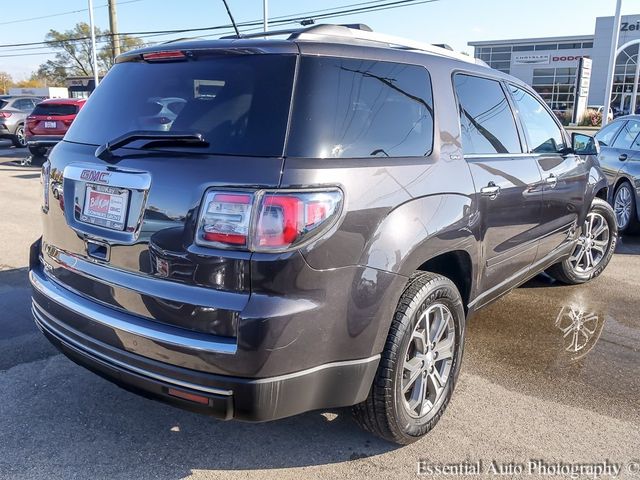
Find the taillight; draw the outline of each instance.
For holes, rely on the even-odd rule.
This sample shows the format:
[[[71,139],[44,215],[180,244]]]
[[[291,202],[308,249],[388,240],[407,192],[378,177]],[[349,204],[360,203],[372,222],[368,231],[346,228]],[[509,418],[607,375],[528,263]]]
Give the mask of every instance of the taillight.
[[[199,233],[201,242],[210,245],[224,245],[247,246],[251,217],[253,194],[246,193],[208,192],[205,196],[204,203],[200,219]]]
[[[7,118],[11,117],[12,113],[10,112],[0,112],[0,118]]]
[[[62,121],[65,126],[70,126],[73,122],[75,120],[71,119],[63,119]]]
[[[284,251],[298,247],[309,242],[329,229],[340,214],[343,198],[342,193],[338,188],[319,191],[298,191],[272,192],[268,191],[248,192],[236,192],[210,191],[206,192],[197,227],[196,243],[205,246],[224,248],[240,248],[258,252],[273,251]]]

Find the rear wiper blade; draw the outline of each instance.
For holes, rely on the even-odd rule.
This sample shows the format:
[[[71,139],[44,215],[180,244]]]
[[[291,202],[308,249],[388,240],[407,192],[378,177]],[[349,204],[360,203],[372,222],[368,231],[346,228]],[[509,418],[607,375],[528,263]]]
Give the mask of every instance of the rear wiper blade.
[[[132,131],[105,143],[97,148],[95,152],[95,156],[105,161],[112,156],[112,152],[128,144],[138,140],[150,140],[150,143],[146,145],[173,144],[201,146],[207,146],[208,142],[204,139],[202,134],[197,132],[174,132],[152,131]]]

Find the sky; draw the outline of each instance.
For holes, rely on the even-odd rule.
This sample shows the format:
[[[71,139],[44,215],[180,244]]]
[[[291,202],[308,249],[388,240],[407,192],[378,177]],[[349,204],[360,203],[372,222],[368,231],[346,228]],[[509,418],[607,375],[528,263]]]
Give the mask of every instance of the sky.
[[[593,34],[596,17],[614,15],[615,0],[434,0],[430,2],[377,12],[370,12],[334,18],[324,21],[332,23],[365,23],[375,31],[396,35],[430,43],[447,43],[457,51],[473,53],[473,48],[466,44],[470,41],[585,34]],[[71,29],[77,22],[88,21],[87,0],[29,0],[25,2],[2,0],[0,15],[0,70],[10,73],[16,81],[26,78],[53,54],[49,49],[38,47],[2,47],[2,45],[43,41],[49,29],[64,30]],[[119,32],[136,32],[205,27],[229,24],[222,0],[117,0]],[[361,0],[269,0],[269,18],[286,15],[295,15],[316,10],[364,4],[386,3]],[[262,0],[227,0],[237,22],[262,19]],[[107,0],[94,0],[96,26],[108,29]],[[623,0],[622,14],[640,14],[640,0]],[[193,33],[147,37],[146,41],[161,41],[198,34]]]

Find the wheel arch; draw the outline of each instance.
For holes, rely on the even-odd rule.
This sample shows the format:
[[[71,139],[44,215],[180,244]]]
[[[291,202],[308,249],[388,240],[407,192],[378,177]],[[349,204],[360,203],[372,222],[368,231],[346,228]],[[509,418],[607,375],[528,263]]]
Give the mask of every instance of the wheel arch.
[[[473,264],[471,256],[466,250],[452,250],[435,256],[422,263],[417,269],[418,271],[435,273],[445,276],[453,282],[461,295],[466,314],[471,294],[473,281]]]

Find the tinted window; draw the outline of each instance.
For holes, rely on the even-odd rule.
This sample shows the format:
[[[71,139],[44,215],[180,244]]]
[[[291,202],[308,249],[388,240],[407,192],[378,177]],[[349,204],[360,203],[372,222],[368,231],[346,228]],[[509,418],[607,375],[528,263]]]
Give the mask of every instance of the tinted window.
[[[621,130],[620,133],[614,141],[613,146],[616,148],[626,149],[630,149],[635,139],[640,131],[640,122],[633,120],[629,120],[624,126]]]
[[[68,104],[52,104],[48,103],[46,104],[38,104],[35,108],[32,113],[34,115],[59,116],[74,115],[78,110],[77,106]]]
[[[4,108],[9,102],[5,100],[0,100],[0,109]]]
[[[140,130],[199,132],[210,145],[206,148],[174,147],[189,152],[206,152],[219,154],[257,156],[282,156],[290,102],[295,61],[295,56],[259,54],[218,56],[208,53],[201,53],[186,61],[147,63],[140,60],[116,64],[80,111],[65,138],[73,142],[98,145],[131,131]],[[130,147],[139,147],[143,143],[135,142]]]
[[[513,115],[504,92],[499,82],[483,78],[464,75],[455,75],[455,87],[459,103],[460,119],[463,149],[466,154],[517,153],[521,153],[521,148]]]
[[[334,157],[407,156],[423,156],[431,152],[433,137],[433,111],[430,78],[427,71],[423,67],[385,62],[324,57],[301,57],[287,154],[291,156],[326,158]]]
[[[25,111],[29,111],[33,109],[33,104],[31,100],[29,99],[18,99],[13,103],[13,107],[20,110]]]
[[[528,136],[530,151],[536,153],[540,153],[557,152],[565,148],[565,143],[562,131],[552,116],[534,96],[515,86],[510,86],[511,91],[520,117]]]
[[[616,135],[625,122],[615,122],[609,124],[599,131],[595,136],[601,146],[611,146],[613,140]]]

